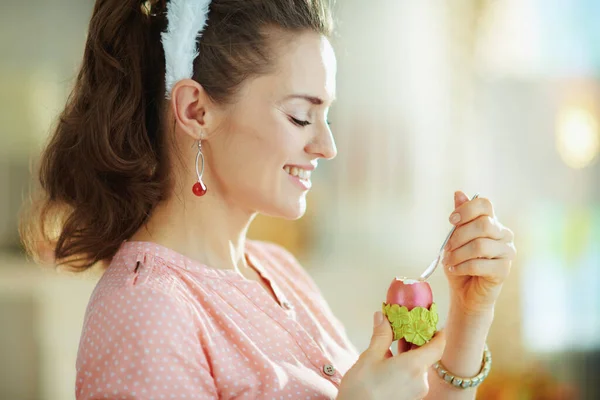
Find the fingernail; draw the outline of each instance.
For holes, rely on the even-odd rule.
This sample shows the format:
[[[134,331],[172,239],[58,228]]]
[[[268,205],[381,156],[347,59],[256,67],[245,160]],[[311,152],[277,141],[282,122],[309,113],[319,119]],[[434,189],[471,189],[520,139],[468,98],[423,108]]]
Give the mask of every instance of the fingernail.
[[[447,242],[444,248],[445,250],[449,250],[451,246],[450,247],[450,242]]]
[[[449,266],[448,269],[449,272],[453,272],[454,271],[454,267],[453,266]]]
[[[461,218],[459,213],[453,213],[450,217],[450,222],[453,224],[455,224],[459,222]]]
[[[382,312],[378,311],[374,313],[374,327],[378,327],[383,321],[383,316]]]

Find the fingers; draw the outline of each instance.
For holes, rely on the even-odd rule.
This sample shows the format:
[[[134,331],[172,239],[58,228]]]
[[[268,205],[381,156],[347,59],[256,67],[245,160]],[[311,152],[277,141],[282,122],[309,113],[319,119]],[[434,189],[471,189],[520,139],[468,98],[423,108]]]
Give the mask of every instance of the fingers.
[[[512,262],[505,259],[495,259],[491,260],[481,259],[476,259],[467,261],[453,267],[447,268],[448,274],[458,276],[477,276],[486,278],[491,281],[496,282],[501,282],[506,279],[510,272]]]
[[[373,332],[369,347],[363,352],[363,356],[375,360],[380,360],[391,357],[390,347],[393,340],[393,332],[388,320],[381,311],[377,311],[374,315],[374,325]]]
[[[464,203],[468,202],[470,200],[469,199],[464,192],[460,191],[456,191],[454,195],[454,199],[455,209],[457,208]]]
[[[501,282],[509,275],[512,262],[516,255],[516,249],[514,245],[514,233],[509,229],[505,227],[495,218],[492,204],[487,198],[478,198],[471,201],[465,201],[466,195],[459,191],[455,195],[456,210],[451,216],[451,222],[458,226],[446,245],[443,262],[449,275],[464,276],[477,276],[484,277],[490,280]],[[460,220],[452,219],[458,215]]]
[[[501,240],[508,243],[513,243],[514,241],[514,235],[513,231],[505,227],[503,227],[502,232],[502,238]]]
[[[455,195],[455,201],[456,209],[450,218],[457,227],[445,248],[446,253],[443,261],[444,265],[452,267],[470,260],[504,258],[513,259],[517,253],[514,244],[514,233],[509,229],[503,226],[494,216],[494,211],[491,202],[485,198],[479,198],[469,201],[463,192],[457,191]],[[461,220],[452,219],[458,216]]]
[[[504,230],[505,228],[495,219],[488,216],[480,216],[468,223],[457,227],[447,244],[444,250],[451,251],[461,247],[477,238],[488,238],[498,240],[502,240],[508,236]]]
[[[475,239],[460,247],[451,251],[446,251],[442,263],[448,267],[453,267],[470,260],[481,259],[513,259],[515,255],[514,246],[510,243],[505,243],[505,242],[488,238],[480,238]]]
[[[431,340],[422,346],[416,348],[405,354],[405,357],[410,357],[420,365],[427,367],[432,365],[439,360],[440,360],[444,351],[446,343],[446,339],[444,331],[442,330],[437,332]]]
[[[493,218],[495,217],[493,206],[489,199],[480,197],[473,200],[465,202],[458,206],[450,216],[450,222],[455,225],[462,225],[471,221],[482,215],[489,216]]]

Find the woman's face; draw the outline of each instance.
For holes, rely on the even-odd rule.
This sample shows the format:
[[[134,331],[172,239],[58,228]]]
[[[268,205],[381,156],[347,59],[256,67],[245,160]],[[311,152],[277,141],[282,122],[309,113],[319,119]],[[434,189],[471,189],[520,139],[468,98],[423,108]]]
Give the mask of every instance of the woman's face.
[[[337,151],[327,120],[328,109],[335,95],[336,58],[328,39],[314,33],[304,33],[297,36],[290,42],[280,47],[277,68],[275,73],[248,80],[243,86],[237,102],[228,108],[226,122],[221,130],[202,144],[206,160],[206,181],[209,191],[214,190],[229,204],[250,213],[259,212],[268,215],[293,219],[301,217],[306,209],[306,195],[311,186],[311,174],[318,173],[315,169],[319,159],[333,159]]]

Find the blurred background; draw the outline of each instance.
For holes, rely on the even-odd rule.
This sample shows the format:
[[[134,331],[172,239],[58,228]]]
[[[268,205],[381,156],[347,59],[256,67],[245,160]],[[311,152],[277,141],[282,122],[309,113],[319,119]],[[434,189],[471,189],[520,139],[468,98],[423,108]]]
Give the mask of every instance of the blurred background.
[[[334,43],[339,60],[338,99],[330,114],[340,154],[334,161],[322,164],[309,197],[309,211],[302,220],[291,222],[259,217],[250,236],[282,243],[302,261],[361,351],[370,339],[372,313],[379,308],[393,276],[416,277],[429,264],[447,233],[455,189],[490,197],[502,222],[515,231],[519,255],[499,302],[489,342],[494,358],[492,373],[479,392],[479,399],[526,400],[600,399],[596,381],[600,373],[600,27],[600,2],[596,0],[372,0],[338,0],[335,11],[339,31]],[[62,275],[37,267],[25,258],[17,234],[18,213],[31,181],[30,164],[35,161],[68,94],[81,58],[93,0],[0,0],[0,296],[0,399],[73,400],[76,351],[85,307],[97,277]],[[437,272],[430,281],[443,318],[449,304],[444,273]]]

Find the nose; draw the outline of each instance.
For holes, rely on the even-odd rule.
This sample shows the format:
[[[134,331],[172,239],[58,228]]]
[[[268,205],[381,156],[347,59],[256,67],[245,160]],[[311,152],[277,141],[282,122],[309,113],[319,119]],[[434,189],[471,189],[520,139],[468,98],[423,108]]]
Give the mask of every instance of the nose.
[[[337,150],[334,138],[332,133],[328,125],[326,125],[322,128],[317,130],[311,141],[307,144],[305,150],[307,153],[316,155],[319,158],[323,158],[329,160],[334,158],[337,154]]]

